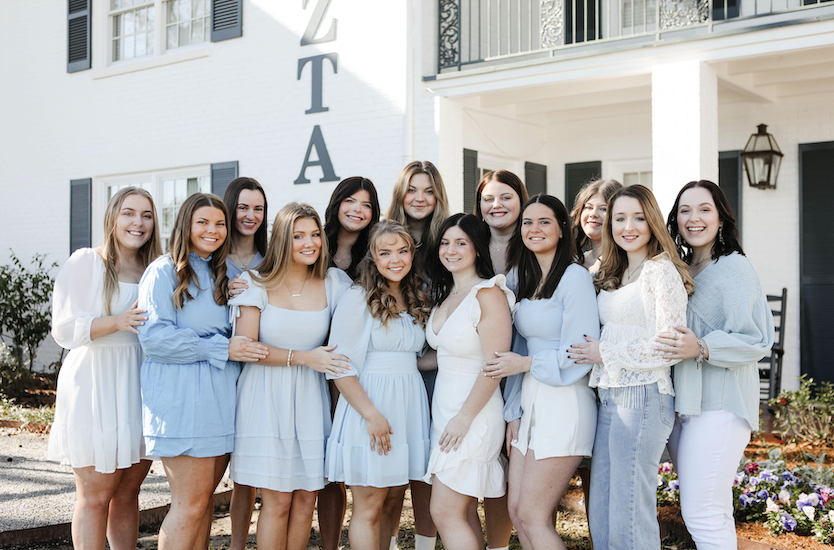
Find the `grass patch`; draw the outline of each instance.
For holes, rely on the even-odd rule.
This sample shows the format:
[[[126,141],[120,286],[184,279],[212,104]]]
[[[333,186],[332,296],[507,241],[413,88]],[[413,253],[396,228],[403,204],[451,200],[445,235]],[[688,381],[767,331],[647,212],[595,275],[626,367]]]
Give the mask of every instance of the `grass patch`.
[[[21,421],[29,423],[50,424],[54,421],[54,406],[43,406],[36,408],[23,407],[15,404],[14,400],[0,395],[0,420],[4,420]]]

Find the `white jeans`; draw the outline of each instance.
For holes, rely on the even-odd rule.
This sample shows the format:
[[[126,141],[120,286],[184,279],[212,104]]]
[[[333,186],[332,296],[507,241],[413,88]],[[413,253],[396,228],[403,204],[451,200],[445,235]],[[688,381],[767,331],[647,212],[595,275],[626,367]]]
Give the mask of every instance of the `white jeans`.
[[[739,463],[752,432],[746,421],[731,412],[720,410],[703,412],[694,416],[677,415],[668,446],[679,479],[682,515],[687,528],[698,550],[736,550],[737,544],[733,508],[732,486]]]

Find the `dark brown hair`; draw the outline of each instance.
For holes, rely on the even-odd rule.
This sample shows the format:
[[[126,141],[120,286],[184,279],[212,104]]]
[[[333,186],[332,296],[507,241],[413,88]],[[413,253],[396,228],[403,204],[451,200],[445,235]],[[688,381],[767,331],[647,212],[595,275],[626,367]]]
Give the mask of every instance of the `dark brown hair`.
[[[361,230],[351,249],[351,262],[349,267],[345,270],[352,279],[356,279],[358,275],[357,269],[360,262],[365,256],[368,248],[369,236],[374,226],[378,223],[380,215],[380,207],[377,192],[372,181],[366,178],[357,176],[344,179],[337,185],[332,194],[325,213],[325,223],[324,230],[328,243],[330,252],[329,265],[335,266],[334,259],[337,249],[338,232],[343,228],[338,218],[339,209],[343,201],[361,190],[365,190],[369,193],[372,212],[369,224]]]
[[[267,245],[267,234],[268,204],[265,192],[262,186],[254,178],[248,177],[239,177],[230,182],[225,191],[223,200],[228,210],[231,220],[227,230],[229,239],[233,240],[237,237],[238,233],[236,221],[237,211],[237,204],[241,190],[248,190],[259,191],[263,196],[264,201],[263,218],[260,226],[257,230],[254,236],[254,243],[257,250],[263,257],[266,253]]]
[[[488,245],[489,235],[485,225],[476,217],[472,214],[457,213],[451,216],[441,225],[436,242],[432,250],[434,270],[432,280],[432,297],[435,304],[440,304],[447,298],[454,284],[453,276],[438,259],[440,244],[446,232],[451,228],[457,226],[465,233],[472,244],[476,254],[475,265],[476,274],[483,279],[489,279],[495,276],[494,269],[490,258]]]

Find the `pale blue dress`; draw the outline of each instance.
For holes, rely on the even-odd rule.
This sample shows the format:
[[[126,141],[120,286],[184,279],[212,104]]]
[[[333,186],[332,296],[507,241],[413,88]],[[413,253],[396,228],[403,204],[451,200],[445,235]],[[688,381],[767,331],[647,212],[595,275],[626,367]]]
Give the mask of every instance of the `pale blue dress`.
[[[331,429],[330,398],[325,375],[305,366],[271,366],[245,363],[238,383],[235,434],[235,451],[232,456],[230,474],[235,483],[282,492],[291,492],[296,490],[317,491],[325,486],[324,462],[326,441]],[[323,345],[329,332],[332,315],[342,294],[353,281],[339,268],[329,268],[325,280],[327,307],[319,311],[295,311],[269,305],[267,291],[263,286],[253,281],[249,272],[240,276],[250,285],[244,292],[230,300],[230,316],[236,320],[242,306],[254,306],[260,310],[259,341],[278,348],[308,351]]]
[[[227,271],[227,275],[229,279],[238,278],[245,271],[239,267],[227,257],[226,261]],[[260,252],[256,252],[256,254],[250,262],[249,265],[253,270],[259,266],[263,262],[263,257]]]
[[[148,319],[143,326],[138,327],[140,344],[147,356],[140,370],[140,385],[142,392],[143,430],[147,456],[170,457],[184,455],[195,457],[215,457],[231,452],[234,447],[234,419],[235,387],[240,370],[240,364],[228,359],[230,325],[226,306],[217,304],[213,296],[214,278],[207,260],[192,252],[188,258],[198,283],[190,282],[189,291],[193,299],[184,301],[182,310],[175,307],[171,298],[178,283],[171,256],[160,257],[147,268],[139,284],[139,308],[146,309]]]
[[[392,427],[391,449],[387,455],[371,450],[366,420],[341,396],[338,402],[333,422],[333,429],[327,442],[326,475],[330,481],[342,481],[350,485],[378,487],[382,488],[406,485],[411,480],[423,480],[430,451],[429,405],[416,360],[418,354],[424,349],[425,331],[409,314],[403,313],[383,326],[380,319],[373,317],[367,307],[366,293],[363,288],[353,287],[343,297],[334,315],[329,344],[338,346],[336,352],[349,356],[351,369],[346,376],[356,376],[371,401]]]

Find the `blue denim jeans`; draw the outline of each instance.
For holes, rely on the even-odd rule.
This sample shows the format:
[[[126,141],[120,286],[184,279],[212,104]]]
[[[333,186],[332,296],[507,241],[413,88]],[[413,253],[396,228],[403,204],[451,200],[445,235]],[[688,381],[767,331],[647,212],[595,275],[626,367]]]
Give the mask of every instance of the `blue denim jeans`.
[[[596,437],[592,456],[589,523],[595,549],[616,550],[660,550],[660,534],[657,520],[656,497],[658,465],[674,424],[674,396],[660,394],[656,384],[619,388],[599,389],[599,409]]]

